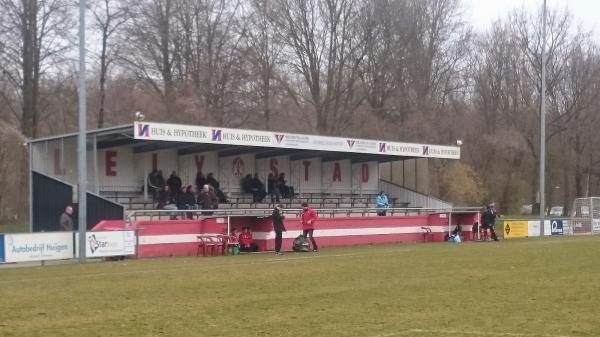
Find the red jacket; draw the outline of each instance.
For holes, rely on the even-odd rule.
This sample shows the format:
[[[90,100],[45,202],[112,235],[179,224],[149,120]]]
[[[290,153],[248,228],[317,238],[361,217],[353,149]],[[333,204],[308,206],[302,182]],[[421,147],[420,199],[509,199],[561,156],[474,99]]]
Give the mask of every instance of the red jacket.
[[[307,230],[314,229],[314,226],[317,219],[317,214],[314,209],[310,208],[309,207],[306,211],[302,211],[301,216],[301,220],[302,228],[303,230]],[[310,223],[307,222],[310,221]]]
[[[248,232],[242,232],[239,236],[239,244],[245,247],[252,245],[253,241],[252,233]]]

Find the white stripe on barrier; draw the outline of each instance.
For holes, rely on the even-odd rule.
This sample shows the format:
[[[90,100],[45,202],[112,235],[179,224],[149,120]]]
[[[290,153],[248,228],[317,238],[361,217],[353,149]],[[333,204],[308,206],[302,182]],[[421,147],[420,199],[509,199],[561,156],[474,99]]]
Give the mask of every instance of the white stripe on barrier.
[[[423,229],[419,226],[412,227],[393,227],[371,228],[332,229],[315,229],[315,236],[322,237],[366,236],[371,235],[409,234],[423,234]],[[198,242],[197,236],[203,234],[181,234],[149,235],[139,236],[139,245],[164,244],[187,243],[193,243]],[[269,232],[253,232],[253,238],[256,240],[271,240],[275,238],[275,233],[271,231]],[[283,238],[295,238],[303,232],[299,230],[292,230],[283,233]],[[443,233],[447,230],[447,226],[427,226],[433,233]]]

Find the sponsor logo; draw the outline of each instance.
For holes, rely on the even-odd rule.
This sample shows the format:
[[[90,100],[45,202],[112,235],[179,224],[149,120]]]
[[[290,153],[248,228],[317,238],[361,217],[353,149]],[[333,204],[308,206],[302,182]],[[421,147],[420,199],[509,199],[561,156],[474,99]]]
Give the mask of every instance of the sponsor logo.
[[[276,140],[278,144],[282,144],[281,143],[283,140],[285,136],[284,134],[274,134]]]
[[[97,239],[95,234],[93,234],[88,237],[88,241],[91,253],[93,253],[97,251],[98,249],[106,246],[106,242],[101,241]]]
[[[429,155],[429,146],[424,145],[422,149],[422,155]]]
[[[353,140],[347,140],[348,146],[352,149],[355,143],[355,141]]]
[[[222,130],[218,129],[213,129],[212,132],[212,141],[222,141]]]
[[[141,137],[150,137],[150,125],[148,124],[138,124],[138,136]]]
[[[379,152],[383,153],[386,152],[386,143],[380,142],[379,145]]]

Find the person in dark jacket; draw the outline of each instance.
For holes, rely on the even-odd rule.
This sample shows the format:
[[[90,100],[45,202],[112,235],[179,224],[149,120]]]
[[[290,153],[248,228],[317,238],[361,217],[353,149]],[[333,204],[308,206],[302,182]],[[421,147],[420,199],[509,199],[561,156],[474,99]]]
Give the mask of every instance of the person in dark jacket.
[[[276,184],[279,190],[279,191],[284,198],[293,198],[294,194],[294,188],[291,186],[287,185],[287,182],[285,178],[285,173],[281,172],[283,173],[280,173],[277,179]]]
[[[262,202],[263,200],[266,196],[265,184],[260,180],[259,176],[256,172],[253,177],[252,180],[252,186],[256,191],[256,202]]]
[[[498,218],[498,213],[493,202],[486,207],[486,208],[482,215],[482,225],[484,237],[484,241],[492,241],[490,240],[498,241],[498,239],[495,230],[495,223],[497,216]],[[490,230],[491,237],[492,238],[488,237],[488,229]]]
[[[281,194],[277,185],[277,179],[273,173],[269,173],[267,181],[268,191],[269,194],[271,199],[271,203],[280,202],[280,200]]]
[[[256,202],[256,194],[257,190],[253,187],[252,176],[251,174],[247,174],[242,180],[241,183],[243,192],[252,194],[253,196],[253,202]]]
[[[177,199],[177,203],[178,209],[186,210],[190,210],[197,209],[197,204],[196,199],[194,194],[194,190],[192,185],[187,185],[185,192],[179,194]],[[186,217],[189,219],[193,219],[193,215],[192,212],[186,212]]]
[[[148,191],[152,196],[154,202],[157,200],[158,194],[161,188],[161,186],[159,186],[158,175],[158,170],[154,169],[148,176],[146,181],[147,185]]]
[[[206,183],[206,179],[203,173],[201,172],[197,172],[195,182],[197,190],[198,191],[200,191],[207,182]]]
[[[167,181],[167,185],[169,185],[169,188],[172,194],[172,196],[176,197],[179,192],[181,191],[182,185],[182,181],[177,175],[176,171],[173,171]]]
[[[281,251],[282,241],[282,233],[286,231],[285,227],[284,222],[285,217],[283,213],[283,205],[279,204],[274,208],[272,215],[272,220],[275,233],[275,251],[276,255],[282,255]]]
[[[205,184],[202,190],[198,196],[198,203],[199,207],[203,210],[214,209],[218,208],[218,202],[219,202],[218,198],[212,189],[210,185]],[[206,212],[202,212],[203,215],[208,216],[212,215],[215,212],[208,212],[204,211]]]
[[[66,206],[64,211],[61,215],[59,221],[60,225],[60,229],[63,231],[73,231],[74,224],[72,219],[73,213],[73,208],[71,205],[67,205],[69,206]]]
[[[213,173],[208,173],[207,177],[206,178],[206,184],[212,186],[214,192],[217,196],[219,200],[219,202],[223,202],[223,203],[227,202],[227,200],[224,193],[220,188],[220,184],[215,178]]]

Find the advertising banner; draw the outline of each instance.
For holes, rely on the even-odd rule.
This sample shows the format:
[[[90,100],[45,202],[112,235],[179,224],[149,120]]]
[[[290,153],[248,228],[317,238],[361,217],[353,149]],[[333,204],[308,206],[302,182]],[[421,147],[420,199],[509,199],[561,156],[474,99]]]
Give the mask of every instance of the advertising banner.
[[[73,232],[55,232],[53,233],[39,233],[17,234],[4,234],[4,240],[5,246],[4,248],[5,262],[18,262],[37,261],[50,260],[73,259]]]
[[[529,220],[528,223],[528,236],[531,237],[535,237],[540,236],[540,224],[539,220]],[[549,220],[544,220],[544,235],[546,236],[550,236],[551,234],[551,221]]]
[[[134,231],[100,231],[96,232],[86,232],[86,257],[89,258],[101,257],[118,256],[135,255],[136,240]],[[76,249],[76,257],[78,257],[78,249]],[[79,247],[77,239],[76,248]],[[76,234],[76,238],[78,238],[78,234]]]
[[[563,235],[563,228],[564,228],[563,224],[563,220],[555,219],[556,220],[551,220],[551,235]]]
[[[0,263],[4,262],[5,261],[4,246],[4,235],[2,234],[0,234]]]
[[[528,221],[504,221],[503,228],[505,238],[510,238],[527,237],[529,234],[529,230]]]
[[[455,146],[391,142],[387,141],[322,136],[239,129],[233,129],[201,126],[143,122],[134,122],[134,139],[220,144],[250,146],[300,149],[389,155],[456,159],[460,159],[460,148]]]

